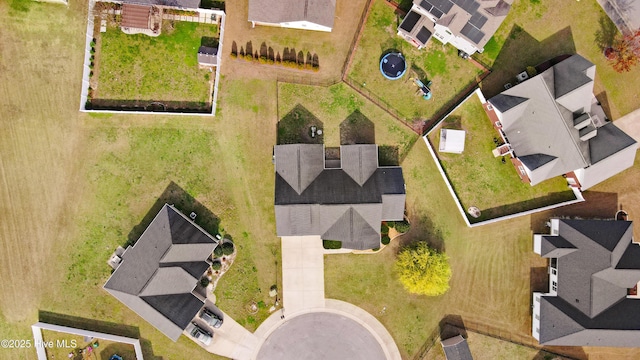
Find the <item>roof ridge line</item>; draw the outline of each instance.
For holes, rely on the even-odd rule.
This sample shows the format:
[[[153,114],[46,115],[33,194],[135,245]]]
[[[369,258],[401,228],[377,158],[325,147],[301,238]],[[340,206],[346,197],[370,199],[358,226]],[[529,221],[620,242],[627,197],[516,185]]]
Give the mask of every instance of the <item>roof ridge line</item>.
[[[564,120],[564,118],[558,104],[555,94],[552,95],[549,88],[546,83],[540,75],[540,80],[545,88],[552,99],[553,105],[558,113],[562,121],[561,122],[566,130],[572,142],[581,158],[588,167],[590,164],[584,157],[580,148],[572,135],[570,130],[568,126]],[[555,65],[550,69],[553,69],[554,91],[555,93],[555,84],[556,80],[555,71]]]

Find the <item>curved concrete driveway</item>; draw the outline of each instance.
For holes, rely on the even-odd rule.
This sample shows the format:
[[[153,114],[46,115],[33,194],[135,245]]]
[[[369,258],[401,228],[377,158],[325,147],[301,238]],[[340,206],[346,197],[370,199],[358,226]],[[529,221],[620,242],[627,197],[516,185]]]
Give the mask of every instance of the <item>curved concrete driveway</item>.
[[[297,316],[290,320],[285,322],[269,335],[260,349],[256,360],[297,360],[301,359],[310,360],[341,359],[358,360],[385,360],[386,358],[382,348],[374,336],[362,325],[346,316],[340,314],[324,312],[313,312]]]

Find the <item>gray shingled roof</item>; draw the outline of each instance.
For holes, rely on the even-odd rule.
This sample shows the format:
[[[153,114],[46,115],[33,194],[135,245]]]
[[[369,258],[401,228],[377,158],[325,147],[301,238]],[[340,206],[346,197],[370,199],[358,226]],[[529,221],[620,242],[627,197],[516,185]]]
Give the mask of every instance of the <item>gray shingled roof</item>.
[[[206,65],[215,66],[217,65],[217,58],[218,48],[212,47],[200,46],[197,55],[198,63]]]
[[[589,140],[589,144],[590,156],[592,164],[595,164],[624,149],[637,143],[634,139],[621,130],[611,122],[597,129],[598,133],[597,136]]]
[[[106,290],[174,341],[181,335],[182,331],[203,305],[202,300],[192,294],[198,280],[209,266],[207,260],[216,245],[215,240],[172,206],[165,204],[132,248],[128,247],[122,256],[122,262],[103,286]]]
[[[334,23],[336,0],[281,0],[277,1],[269,0],[249,0],[248,20],[257,22],[273,24],[280,24],[286,22],[291,22],[306,21],[327,27],[332,28]]]
[[[559,220],[558,236],[548,235],[543,236],[543,242],[554,237],[558,238],[555,242],[558,247],[566,248],[575,247],[573,251],[559,255],[550,252],[542,257],[557,257],[557,296],[542,296],[540,311],[540,343],[544,345],[588,346],[636,346],[640,340],[640,299],[627,298],[627,289],[635,286],[640,279],[640,244],[632,243],[633,230],[632,223],[627,221],[593,220]]]
[[[292,144],[275,146],[275,208],[277,232],[279,236],[320,235],[323,239],[343,241],[343,248],[362,249],[371,249],[379,246],[381,220],[402,220],[404,216],[405,192],[401,167],[378,167],[378,154],[376,145],[341,145],[341,167],[324,169],[324,149],[323,145]]]
[[[441,341],[441,344],[445,353],[446,360],[473,360],[467,341],[460,335]]]
[[[531,172],[531,184],[534,185],[547,179],[590,166],[626,148],[635,144],[634,140],[612,124],[608,124],[597,130],[597,135],[586,141],[581,140],[581,131],[575,127],[577,118],[586,111],[590,111],[593,97],[593,80],[595,76],[595,66],[579,55],[573,55],[536,76],[507,90],[488,100],[498,112],[502,113],[502,128],[511,144],[515,154]]]

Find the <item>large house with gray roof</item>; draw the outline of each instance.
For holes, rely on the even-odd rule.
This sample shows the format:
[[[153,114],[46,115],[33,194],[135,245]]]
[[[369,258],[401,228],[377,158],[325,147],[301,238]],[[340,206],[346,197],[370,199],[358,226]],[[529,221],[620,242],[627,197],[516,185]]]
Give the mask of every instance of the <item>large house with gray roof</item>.
[[[195,290],[199,280],[210,266],[209,258],[217,243],[215,239],[192,221],[171,205],[165,204],[135,244],[128,247],[121,256],[121,262],[105,284],[104,289],[175,342],[183,331],[204,305],[206,299]]]
[[[340,147],[340,159],[325,159],[325,150],[323,144],[292,144],[275,146],[275,205],[277,236],[315,236],[319,239],[341,241],[343,248],[364,250],[380,247],[382,221],[400,221],[404,219],[405,199],[405,185],[402,170],[399,166],[381,167],[378,162],[378,149],[376,144],[356,145],[344,145]]]
[[[481,1],[469,0],[413,0],[413,6],[398,28],[398,35],[420,49],[425,47],[431,37],[436,38],[444,44],[450,43],[455,47],[469,55],[483,51],[485,46],[505,19],[511,8],[512,0],[485,0]]]
[[[534,252],[549,260],[549,291],[545,293],[533,292],[533,303],[532,335],[541,345],[564,346],[592,346],[637,347],[640,342],[640,297],[637,292],[640,279],[640,244],[633,241],[633,227],[631,221],[550,219],[550,235],[534,234]]]
[[[576,53],[539,74],[490,98],[484,107],[505,142],[503,155],[509,153],[521,179],[532,185],[563,174],[571,186],[585,190],[632,166],[638,145],[636,141],[612,123],[607,121],[602,108],[593,93],[595,74],[595,65]]]
[[[248,19],[252,24],[252,26],[261,25],[318,31],[331,32],[334,24],[336,0],[281,0],[277,1],[263,0],[249,0]]]

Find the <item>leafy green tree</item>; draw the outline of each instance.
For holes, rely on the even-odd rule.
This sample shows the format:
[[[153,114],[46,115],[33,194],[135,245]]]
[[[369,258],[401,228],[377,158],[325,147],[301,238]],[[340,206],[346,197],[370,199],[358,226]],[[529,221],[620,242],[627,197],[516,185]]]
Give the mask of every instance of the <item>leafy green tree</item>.
[[[449,288],[449,281],[451,277],[451,269],[446,255],[430,248],[425,242],[420,242],[415,246],[407,248],[399,253],[396,263],[396,268],[399,274],[400,281],[408,292],[430,296],[436,296],[441,295],[447,292]]]

